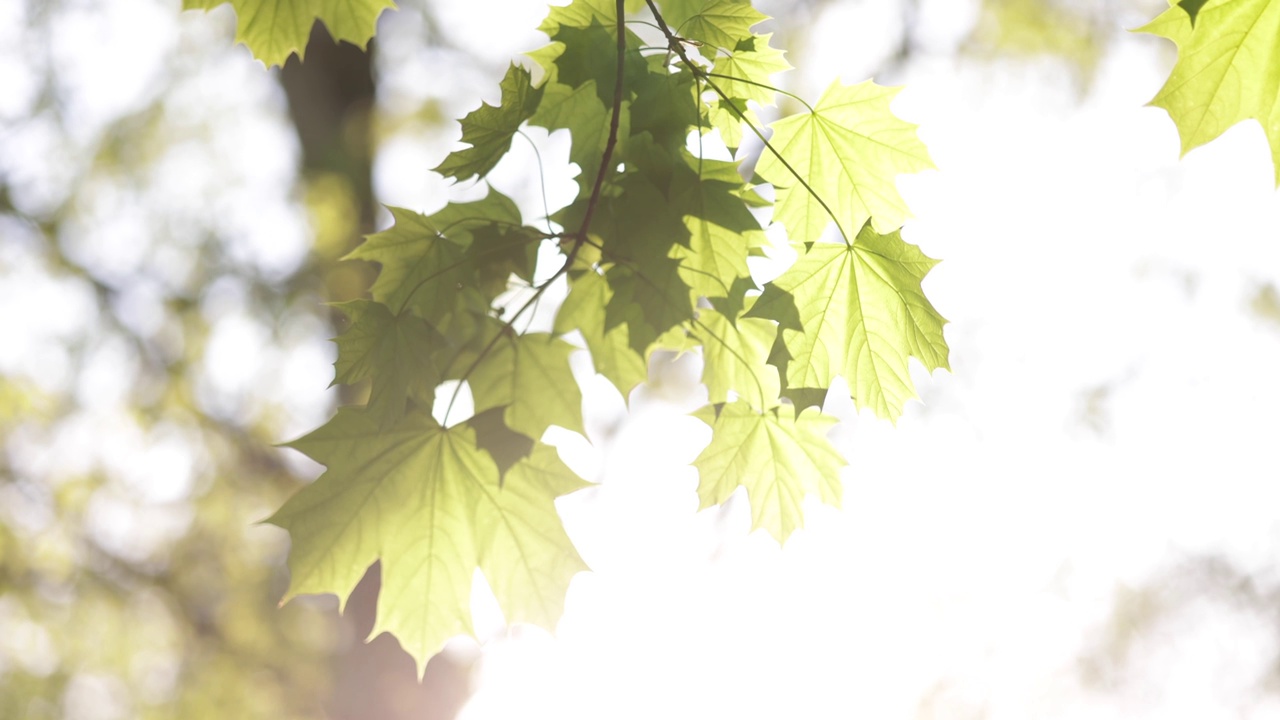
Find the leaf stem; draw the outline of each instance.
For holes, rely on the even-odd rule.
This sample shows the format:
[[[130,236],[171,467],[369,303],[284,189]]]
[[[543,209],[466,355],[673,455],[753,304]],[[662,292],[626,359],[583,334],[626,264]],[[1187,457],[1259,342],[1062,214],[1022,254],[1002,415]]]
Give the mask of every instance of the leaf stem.
[[[743,78],[735,77],[719,73],[709,72],[702,73],[707,77],[718,78],[751,85],[770,90],[787,96],[798,101],[806,107],[810,113],[817,113],[814,109],[803,97],[777,87]]]

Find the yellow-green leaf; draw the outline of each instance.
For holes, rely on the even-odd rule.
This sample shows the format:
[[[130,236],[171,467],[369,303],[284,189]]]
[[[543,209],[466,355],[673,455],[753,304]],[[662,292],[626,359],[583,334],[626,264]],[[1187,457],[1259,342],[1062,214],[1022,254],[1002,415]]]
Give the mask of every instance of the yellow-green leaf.
[[[431,359],[434,331],[422,319],[407,313],[395,317],[385,305],[372,301],[360,299],[336,305],[351,321],[350,327],[335,340],[339,351],[335,366],[335,383],[352,384],[367,379],[372,379],[372,388],[367,406],[369,414],[384,428],[392,425],[404,414],[406,402],[411,398],[430,409],[435,389],[441,378]]]
[[[896,186],[897,174],[917,172],[934,167],[922,142],[917,138],[915,125],[901,120],[891,113],[889,104],[900,88],[881,87],[869,80],[849,87],[834,81],[812,111],[789,117],[772,124],[771,144],[791,165],[790,171],[773,153],[762,153],[757,172],[778,189],[774,219],[784,224],[791,241],[815,243],[833,220],[837,222],[843,236],[850,241],[869,218],[878,232],[886,233],[899,228],[910,213]]]
[[[346,41],[364,48],[375,33],[377,19],[383,10],[396,7],[394,0],[184,0],[184,9],[211,9],[225,3],[231,3],[237,16],[236,42],[245,44],[256,58],[269,67],[283,64],[294,52],[302,59],[314,23],[318,20],[324,24],[334,41]]]
[[[793,405],[784,405],[761,414],[742,401],[724,405],[718,412],[710,405],[694,415],[712,427],[712,442],[693,462],[699,473],[698,493],[702,509],[725,502],[738,486],[745,486],[752,512],[753,529],[764,528],[781,543],[796,529],[803,526],[802,501],[807,494],[816,494],[826,503],[839,507],[842,494],[839,470],[847,463],[826,438],[826,432],[836,421],[812,408],[795,417]]]
[[[1165,109],[1178,128],[1183,153],[1209,142],[1237,123],[1247,119],[1256,119],[1261,125],[1271,146],[1276,182],[1280,186],[1280,0],[1210,0],[1200,5],[1192,20],[1193,7],[1172,7],[1138,30],[1171,39],[1178,46],[1179,56],[1168,80],[1150,104]]]
[[[555,425],[584,434],[581,393],[569,367],[569,356],[574,347],[543,332],[519,335],[510,334],[498,339],[490,352],[483,358],[469,379],[474,398],[476,412],[499,406],[507,406],[503,417],[507,426],[535,440],[539,439],[549,426]]]
[[[714,310],[702,309],[695,327],[695,335],[702,340],[704,362],[703,383],[707,386],[710,403],[717,404],[726,402],[731,392],[759,412],[778,406],[780,385],[777,368],[767,363],[777,335],[777,326],[773,321],[757,318],[738,318],[733,324],[725,316]]]
[[[776,93],[771,87],[773,75],[791,69],[791,65],[784,58],[783,52],[768,45],[772,34],[751,37],[741,43],[729,54],[721,54],[715,60],[712,70],[713,76],[712,81],[727,97],[751,100],[765,106],[774,105]]]
[[[579,330],[590,353],[595,370],[614,384],[625,399],[635,387],[647,379],[647,367],[644,357],[631,347],[628,325],[622,324],[606,329],[606,307],[612,299],[612,292],[604,277],[593,271],[588,271],[573,280],[570,293],[558,311],[555,322],[555,333],[563,334]]]
[[[327,466],[327,472],[288,501],[269,521],[288,530],[293,541],[289,561],[292,577],[286,598],[309,593],[335,593],[343,604],[371,563],[382,560],[382,580],[373,635],[391,631],[416,661],[420,675],[427,661],[453,635],[471,632],[470,595],[473,573],[478,566],[485,572],[509,620],[536,622],[550,628],[560,613],[571,575],[586,568],[562,527],[554,505],[555,498],[584,486],[569,477],[550,448],[541,446],[510,470],[505,488],[500,486],[497,468],[488,453],[477,448],[474,431],[463,424],[446,430],[425,413],[411,410],[392,428],[383,430],[361,409],[344,408],[327,424],[291,445]]]
[[[859,233],[853,246],[820,242],[807,251],[799,245],[800,258],[783,275],[766,285],[764,293],[746,315],[778,320],[787,356],[785,379],[788,389],[826,389],[837,375],[845,377],[857,406],[873,409],[879,416],[896,421],[907,401],[917,396],[909,371],[909,358],[915,357],[929,370],[948,367],[948,348],[942,332],[946,322],[924,295],[920,283],[937,261],[925,256],[916,246],[903,242],[898,232],[880,236],[868,225]]]

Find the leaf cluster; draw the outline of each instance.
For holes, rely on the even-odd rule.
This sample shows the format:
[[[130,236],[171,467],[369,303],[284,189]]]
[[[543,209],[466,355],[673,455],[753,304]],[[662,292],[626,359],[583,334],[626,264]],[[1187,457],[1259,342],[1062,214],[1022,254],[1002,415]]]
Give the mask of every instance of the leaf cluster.
[[[584,486],[541,439],[551,425],[583,433],[581,397],[568,363],[577,341],[624,396],[645,379],[648,358],[656,351],[701,352],[710,404],[696,415],[711,428],[712,442],[696,460],[703,507],[718,504],[744,486],[756,526],[782,541],[803,524],[802,500],[808,493],[838,505],[844,461],[825,436],[833,421],[819,407],[836,376],[845,378],[856,404],[892,421],[915,394],[908,369],[912,357],[929,370],[948,366],[942,319],[920,289],[933,262],[897,232],[909,213],[895,185],[897,175],[933,167],[913,127],[888,110],[896,90],[868,83],[831,85],[815,105],[764,128],[756,112],[776,103],[772,75],[790,68],[782,52],[754,28],[767,19],[746,0],[576,0],[551,11],[540,27],[551,42],[505,73],[498,105],[483,105],[462,119],[462,143],[435,170],[460,182],[484,182],[525,125],[569,135],[579,191],[573,202],[543,218],[524,218],[513,202],[492,187],[481,201],[452,203],[430,216],[393,208],[393,226],[370,237],[348,257],[381,266],[369,298],[340,305],[351,323],[337,339],[336,383],[370,383],[366,405],[344,408],[327,425],[292,444],[329,468],[271,518],[293,536],[291,593],[350,592],[367,566],[380,559],[383,581],[375,632],[392,631],[422,664],[452,634],[468,630],[471,574],[481,569],[511,621],[556,622],[571,575],[585,567],[554,512],[556,499]],[[789,270],[761,288],[753,277],[749,261],[772,251],[761,220],[770,210],[800,257]],[[557,283],[568,287],[551,332],[529,332],[523,319]],[[739,162],[712,159],[711,146],[737,151],[748,137],[764,147],[753,177],[746,177]],[[463,385],[474,397],[474,416],[456,417],[454,403]]]

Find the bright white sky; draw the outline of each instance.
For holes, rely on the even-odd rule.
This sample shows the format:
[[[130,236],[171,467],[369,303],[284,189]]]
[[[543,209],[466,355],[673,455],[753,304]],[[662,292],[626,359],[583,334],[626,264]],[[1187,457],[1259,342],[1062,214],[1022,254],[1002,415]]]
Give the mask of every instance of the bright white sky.
[[[1158,39],[1125,35],[1108,55],[1088,96],[1078,101],[1064,71],[1054,63],[1005,65],[927,58],[912,62],[894,112],[917,124],[940,170],[904,178],[899,184],[916,216],[903,235],[943,262],[929,277],[925,291],[951,323],[952,373],[917,374],[924,404],[912,404],[896,427],[856,412],[834,391],[827,410],[846,420],[834,433],[849,462],[843,511],[811,504],[806,527],[781,549],[763,533],[750,534],[746,498],[697,514],[696,474],[688,464],[710,437],[706,427],[684,415],[702,400],[638,390],[629,409],[607,383],[582,373],[594,443],[557,435],[566,460],[601,485],[562,502],[567,528],[594,572],[576,577],[556,635],[525,627],[508,634],[490,597],[478,592],[475,611],[485,659],[464,720],[517,717],[610,718],[1223,718],[1276,716],[1277,704],[1253,705],[1255,684],[1273,658],[1269,627],[1223,612],[1193,612],[1141,647],[1122,691],[1103,695],[1080,684],[1075,659],[1100,641],[1119,587],[1138,586],[1186,553],[1222,552],[1249,571],[1275,567],[1279,478],[1274,453],[1280,378],[1280,331],[1248,311],[1256,288],[1280,281],[1280,208],[1263,133],[1250,123],[1180,161],[1175,128],[1162,111],[1146,107],[1173,59]],[[544,42],[533,29],[545,10],[526,0],[486,0],[442,6],[454,41],[495,62],[491,78],[441,71],[442,55],[420,49],[409,11],[384,25],[383,109],[406,113],[431,96],[458,115],[492,98],[506,58]],[[815,97],[835,73],[857,82],[876,64],[883,27],[897,20],[863,2],[836,11],[815,26],[790,88]],[[392,136],[377,157],[376,187],[384,203],[429,210],[453,192],[424,171],[445,156],[455,131],[440,136]],[[317,328],[270,362],[294,364],[301,425],[316,414],[332,351]],[[210,392],[242,386],[239,348],[264,342],[251,325],[238,321],[231,292],[227,322],[212,342],[225,378],[210,377]],[[921,19],[936,48],[957,44],[975,18],[972,0],[922,2]],[[494,181],[532,215],[541,206],[527,146],[519,144]],[[287,268],[298,244],[270,245],[280,234],[259,232],[244,253]],[[238,156],[288,155],[268,128]],[[566,162],[565,139],[535,133],[549,167]],[[210,87],[239,91],[252,65],[247,58]],[[566,178],[550,178],[551,204],[566,203],[573,188]],[[682,376],[696,379],[696,358],[685,358]],[[116,103],[135,89],[85,100]],[[286,213],[270,219],[273,230],[297,220]],[[9,311],[23,294],[0,292]],[[115,68],[110,83],[138,77]]]

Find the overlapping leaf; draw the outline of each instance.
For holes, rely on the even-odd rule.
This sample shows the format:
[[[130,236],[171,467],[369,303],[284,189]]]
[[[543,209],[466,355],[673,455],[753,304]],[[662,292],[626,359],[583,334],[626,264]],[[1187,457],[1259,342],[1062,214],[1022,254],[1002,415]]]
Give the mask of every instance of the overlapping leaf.
[[[504,419],[508,427],[533,439],[538,440],[549,426],[556,425],[581,433],[585,432],[582,423],[581,394],[569,368],[568,357],[574,348],[567,343],[544,333],[504,335],[481,361],[469,379],[477,412],[505,405]]]
[[[411,398],[430,409],[435,389],[441,379],[431,360],[435,333],[422,319],[406,313],[395,317],[385,305],[367,300],[354,300],[337,306],[350,318],[351,326],[335,340],[339,353],[335,366],[335,383],[352,384],[368,379],[372,379],[372,389],[367,406],[369,415],[383,428],[391,426],[403,415],[407,401]]]
[[[1276,182],[1280,185],[1280,8],[1278,0],[1210,0],[1197,6],[1171,7],[1140,30],[1170,39],[1178,46],[1179,56],[1168,80],[1150,103],[1166,110],[1178,128],[1183,153],[1213,140],[1230,127],[1246,119],[1255,119],[1261,124],[1271,146]]]
[[[859,407],[872,408],[878,416],[893,420],[901,414],[905,402],[917,396],[909,372],[909,357],[915,357],[929,370],[948,367],[948,349],[942,333],[946,322],[923,294],[920,283],[936,261],[924,255],[916,246],[903,242],[898,232],[880,236],[868,225],[859,233],[853,246],[820,242],[802,254],[791,268],[769,285],[747,315],[779,320],[782,341],[788,356],[784,378],[789,389],[826,389],[837,375],[844,376]]]
[[[769,18],[752,7],[750,0],[668,0],[661,5],[667,22],[679,36],[705,44],[715,48],[731,48],[751,35],[750,28]]]
[[[772,124],[771,146],[786,159],[790,169],[772,152],[763,153],[756,171],[777,188],[775,219],[783,223],[792,241],[811,243],[817,241],[832,221],[836,221],[844,237],[850,240],[869,218],[878,232],[887,233],[899,228],[910,213],[896,186],[897,174],[916,172],[934,167],[923,144],[916,135],[916,126],[896,118],[889,109],[890,102],[899,89],[879,86],[869,80],[849,87],[835,81],[810,112],[786,118]]]
[[[305,593],[336,593],[343,603],[371,563],[382,560],[382,580],[373,635],[391,631],[417,661],[419,672],[450,636],[470,631],[470,594],[474,570],[479,566],[488,578],[508,619],[533,621],[552,626],[562,610],[564,593],[573,574],[586,568],[560,524],[554,499],[586,485],[559,462],[554,450],[542,445],[509,471],[505,488],[499,485],[498,470],[489,454],[477,447],[474,432],[464,425],[445,430],[423,412],[410,411],[391,429],[383,429],[361,409],[346,408],[320,429],[291,444],[328,467],[323,476],[290,499],[269,521],[288,530],[293,540],[289,561],[292,577],[287,597]]]
[[[566,334],[576,330],[580,332],[586,344],[597,372],[604,375],[625,397],[648,376],[644,355],[633,349],[626,323],[606,328],[606,308],[611,302],[613,293],[604,277],[593,271],[588,271],[574,279],[571,291],[557,313],[555,328],[556,334]]]
[[[784,542],[794,530],[803,526],[802,501],[807,494],[817,494],[823,502],[838,506],[842,495],[839,471],[846,463],[824,436],[835,420],[811,408],[795,416],[793,406],[786,405],[761,413],[742,401],[724,405],[717,413],[710,405],[694,415],[712,427],[712,441],[693,463],[699,472],[698,494],[703,509],[725,502],[739,486],[745,487],[752,511],[753,529],[764,528],[780,542]]]
[[[377,18],[386,9],[395,7],[394,0],[183,0],[184,9],[211,9],[225,3],[231,4],[237,16],[236,41],[245,44],[255,57],[268,66],[283,65],[290,55],[296,53],[303,58],[313,25],[318,20],[324,23],[334,41],[346,41],[364,48],[375,33]]]
[[[783,52],[770,46],[771,34],[752,36],[738,43],[733,52],[717,56],[711,71],[714,75],[713,83],[728,97],[750,100],[766,106],[774,104],[776,93],[772,88],[773,75],[789,70],[791,66],[784,58]]]
[[[703,381],[708,390],[709,401],[713,404],[728,402],[731,393],[759,412],[778,406],[780,386],[777,368],[767,363],[777,335],[777,325],[771,321],[755,318],[740,318],[733,322],[718,312],[704,309],[700,311],[695,333],[702,342],[704,358]]]
[[[404,209],[390,208],[395,222],[391,228],[371,236],[346,257],[380,263],[382,269],[370,292],[374,299],[388,305],[395,313],[407,306],[428,321],[436,321],[454,309],[460,291],[470,289],[482,291],[491,298],[506,289],[507,276],[513,272],[527,279],[532,275],[532,264],[540,231],[522,227],[519,211],[509,198],[491,189],[487,197],[475,202],[451,204],[429,217]],[[489,273],[487,283],[480,282],[476,276],[483,271]]]

